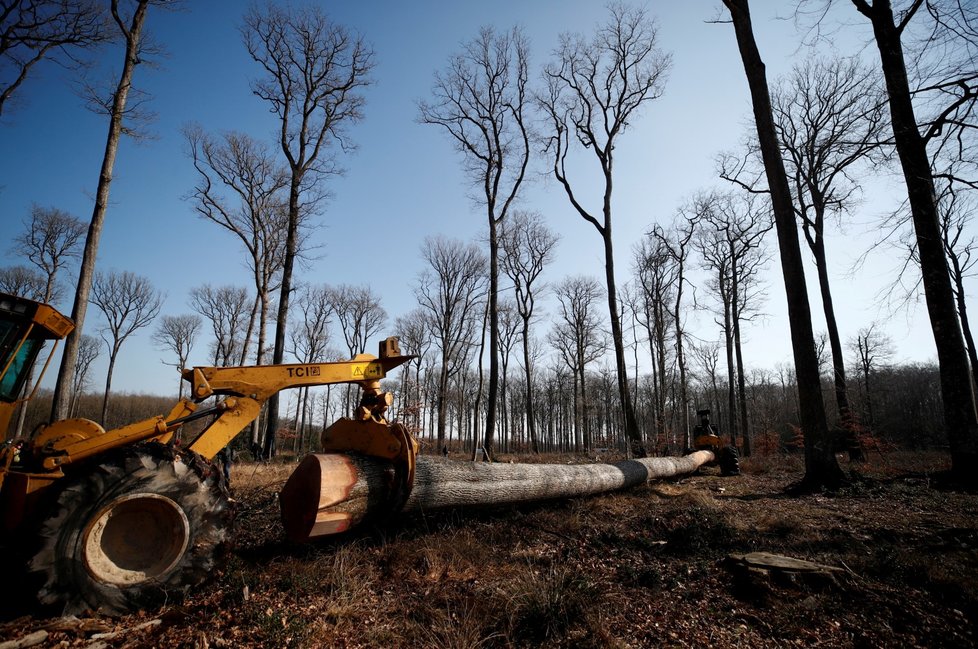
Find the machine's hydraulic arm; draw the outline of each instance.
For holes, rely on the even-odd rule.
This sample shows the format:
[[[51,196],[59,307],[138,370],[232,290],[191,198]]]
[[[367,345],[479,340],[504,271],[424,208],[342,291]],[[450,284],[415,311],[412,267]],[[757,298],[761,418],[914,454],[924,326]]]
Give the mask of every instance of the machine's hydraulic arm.
[[[331,384],[359,384],[363,391],[355,419],[385,424],[384,414],[391,400],[380,388],[380,381],[391,370],[414,357],[401,356],[396,338],[389,338],[380,343],[380,357],[362,354],[352,360],[324,363],[231,367],[195,367],[184,370],[183,377],[191,385],[191,397],[178,403],[167,416],[159,416],[108,431],[87,420],[68,420],[48,426],[35,442],[35,452],[43,457],[41,464],[48,470],[55,470],[114,447],[152,439],[165,443],[169,442],[176,431],[189,422],[209,416],[215,416],[214,420],[187,445],[190,449],[210,460],[258,416],[262,406],[269,397],[284,389]],[[226,397],[209,408],[200,405],[206,398]]]
[[[197,402],[212,396],[227,395],[222,413],[189,444],[189,448],[207,459],[211,458],[257,417],[264,402],[275,393],[288,388],[344,383],[358,383],[362,389],[361,401],[355,418],[360,420],[371,419],[378,423],[385,423],[384,414],[391,398],[380,391],[380,381],[392,369],[410,360],[410,356],[391,355],[378,358],[368,355],[361,355],[350,361],[312,364],[301,364],[223,368],[209,367],[197,367],[184,371],[184,379],[190,382],[192,398]]]

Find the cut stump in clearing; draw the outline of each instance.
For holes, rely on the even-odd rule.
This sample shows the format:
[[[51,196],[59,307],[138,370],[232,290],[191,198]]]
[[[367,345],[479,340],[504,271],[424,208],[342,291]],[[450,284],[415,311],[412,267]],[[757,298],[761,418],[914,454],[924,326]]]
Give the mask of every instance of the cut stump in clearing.
[[[762,552],[755,552],[746,554],[732,554],[727,557],[727,565],[738,580],[739,586],[762,591],[770,584],[793,587],[805,587],[818,589],[839,588],[847,579],[848,573],[841,568],[785,556]]]
[[[692,473],[715,458],[711,451],[698,451],[683,457],[659,457],[628,460],[612,464],[581,464],[577,465],[478,463],[453,461],[430,456],[418,456],[413,489],[401,509],[404,513],[451,507],[497,505],[598,494],[633,487],[651,480]],[[382,515],[389,510],[392,488],[396,484],[393,464],[380,459],[349,454],[312,454],[302,460],[281,491],[280,498],[283,525],[289,537],[299,542],[322,536],[343,532],[354,527],[368,517]]]

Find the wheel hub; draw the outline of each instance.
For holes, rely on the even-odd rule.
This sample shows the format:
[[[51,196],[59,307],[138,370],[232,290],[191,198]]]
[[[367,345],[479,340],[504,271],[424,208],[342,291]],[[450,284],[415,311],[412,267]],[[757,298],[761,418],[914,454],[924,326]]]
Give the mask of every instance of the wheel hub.
[[[124,496],[114,500],[97,513],[87,527],[82,540],[83,560],[85,567],[94,578],[104,583],[122,586],[159,578],[173,568],[184,554],[189,544],[190,526],[184,510],[172,499],[157,494],[141,493]]]

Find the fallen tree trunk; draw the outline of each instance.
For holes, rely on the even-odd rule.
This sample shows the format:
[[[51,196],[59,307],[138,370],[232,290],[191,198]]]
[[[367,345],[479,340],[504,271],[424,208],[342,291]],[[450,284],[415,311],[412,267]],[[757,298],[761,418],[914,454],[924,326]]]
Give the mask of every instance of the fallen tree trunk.
[[[452,461],[430,456],[418,456],[413,490],[402,508],[404,512],[463,506],[494,505],[597,494],[636,486],[651,480],[691,473],[715,459],[711,451],[698,451],[683,457],[659,457],[628,460],[612,464],[589,464],[571,465],[480,463]],[[380,515],[389,510],[395,470],[389,462],[364,456],[340,454],[314,454],[306,457],[292,474],[280,493],[283,526],[290,539],[301,541],[346,531],[370,516]]]

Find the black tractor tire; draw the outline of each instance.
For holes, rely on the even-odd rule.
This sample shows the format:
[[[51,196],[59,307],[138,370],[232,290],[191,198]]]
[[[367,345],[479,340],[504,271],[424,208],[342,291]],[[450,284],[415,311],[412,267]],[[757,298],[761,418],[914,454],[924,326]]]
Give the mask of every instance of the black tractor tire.
[[[37,595],[42,604],[63,605],[64,616],[90,610],[114,616],[154,607],[180,598],[190,588],[204,582],[223,562],[230,547],[234,511],[221,472],[190,451],[180,451],[155,442],[120,449],[83,468],[56,496],[48,518],[39,525],[39,548],[28,566],[43,582]]]
[[[740,474],[739,455],[736,447],[732,446],[727,446],[720,450],[717,459],[722,476],[735,476]]]

